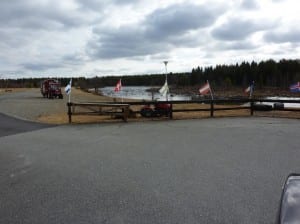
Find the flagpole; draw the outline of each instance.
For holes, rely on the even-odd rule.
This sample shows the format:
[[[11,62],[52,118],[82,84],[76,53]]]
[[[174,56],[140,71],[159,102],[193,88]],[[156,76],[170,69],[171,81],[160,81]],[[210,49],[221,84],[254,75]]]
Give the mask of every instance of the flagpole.
[[[254,88],[254,82],[253,80],[250,86],[250,94],[249,98],[252,99],[253,92]]]
[[[69,104],[71,101],[71,97],[72,89],[71,91],[72,85],[72,79],[71,77],[70,84],[70,92],[68,96],[68,100]]]
[[[120,90],[122,103],[123,103],[123,92],[124,91]]]
[[[167,83],[167,67],[168,61],[164,61],[165,67],[165,82]],[[166,97],[166,101],[168,101],[168,92],[167,90]],[[167,84],[167,85],[168,85],[169,84]]]
[[[120,78],[120,84],[121,86],[120,88],[121,100],[123,104],[123,93],[122,88],[123,90],[122,85],[122,80]]]

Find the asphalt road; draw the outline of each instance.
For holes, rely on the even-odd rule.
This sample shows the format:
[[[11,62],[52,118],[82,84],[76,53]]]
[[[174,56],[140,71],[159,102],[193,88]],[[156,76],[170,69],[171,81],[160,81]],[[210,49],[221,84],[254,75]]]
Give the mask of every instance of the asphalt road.
[[[0,137],[4,136],[13,135],[19,133],[25,132],[32,131],[53,126],[54,125],[43,124],[29,121],[23,120],[8,116],[4,114],[0,113]]]
[[[51,223],[135,223],[139,224],[152,223],[274,223],[282,185],[289,172],[300,172],[299,134],[300,130],[299,120],[263,118],[253,118],[233,118],[135,123],[80,125],[60,126],[7,136],[0,137],[0,223],[46,224]]]

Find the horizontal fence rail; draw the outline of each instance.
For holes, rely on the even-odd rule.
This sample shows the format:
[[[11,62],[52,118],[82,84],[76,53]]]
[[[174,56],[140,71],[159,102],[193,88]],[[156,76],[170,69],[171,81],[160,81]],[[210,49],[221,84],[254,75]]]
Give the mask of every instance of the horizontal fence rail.
[[[215,111],[242,110],[249,110],[251,116],[255,110],[268,110],[287,111],[300,112],[300,108],[291,108],[285,107],[279,104],[290,103],[295,103],[300,104],[300,100],[293,100],[259,99],[234,99],[213,99],[215,100],[207,99],[196,100],[170,101],[137,101],[115,102],[73,102],[67,103],[68,109],[69,122],[71,123],[72,119],[72,115],[116,115],[120,116],[126,122],[130,111],[130,106],[143,106],[147,105],[168,104],[170,105],[170,110],[168,114],[169,118],[173,118],[173,113],[182,112],[180,113],[189,112],[198,112],[205,111],[210,112],[210,116],[213,117]],[[173,105],[181,105],[184,104],[204,104],[208,105],[208,108],[199,108],[173,109]],[[75,110],[76,107],[84,108],[86,110],[80,112]],[[264,103],[270,103],[277,104],[276,107],[268,104],[262,104]],[[137,111],[131,110],[132,113],[139,113],[140,110]],[[218,105],[223,106],[225,107],[218,107]],[[103,109],[108,107],[108,110]]]

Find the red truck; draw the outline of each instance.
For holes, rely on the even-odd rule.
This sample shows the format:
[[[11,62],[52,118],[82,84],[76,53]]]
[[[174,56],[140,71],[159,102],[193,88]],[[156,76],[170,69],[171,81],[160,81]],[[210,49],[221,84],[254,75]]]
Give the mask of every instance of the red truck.
[[[63,99],[63,96],[61,90],[61,85],[59,81],[54,79],[46,79],[48,80],[44,80],[41,84],[41,95],[42,93],[43,97],[46,97],[50,99],[57,98]]]

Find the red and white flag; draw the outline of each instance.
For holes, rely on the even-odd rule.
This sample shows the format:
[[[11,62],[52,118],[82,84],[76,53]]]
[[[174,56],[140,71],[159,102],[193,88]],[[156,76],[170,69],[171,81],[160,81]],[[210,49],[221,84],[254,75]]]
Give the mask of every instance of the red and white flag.
[[[199,89],[199,93],[202,95],[206,94],[212,91],[211,90],[209,83],[207,82],[206,84]]]
[[[114,90],[115,92],[119,92],[120,91],[122,86],[121,79],[117,82],[117,83]]]

